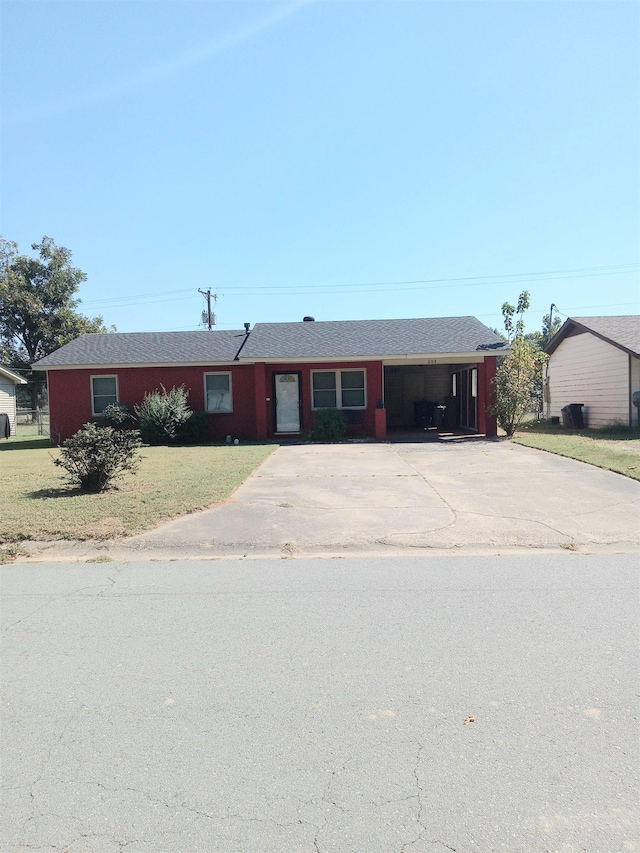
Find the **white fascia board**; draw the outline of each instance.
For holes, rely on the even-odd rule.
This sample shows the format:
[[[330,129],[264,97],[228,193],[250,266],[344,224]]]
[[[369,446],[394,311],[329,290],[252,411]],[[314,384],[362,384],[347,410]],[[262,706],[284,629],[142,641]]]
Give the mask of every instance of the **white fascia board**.
[[[165,368],[198,367],[211,368],[238,365],[239,361],[223,361],[209,362],[205,361],[189,362],[175,362],[123,363],[78,364],[64,365],[51,365],[33,368],[40,371],[65,370],[103,370],[126,369],[151,368]]]
[[[381,362],[385,365],[437,363],[480,362],[484,361],[485,357],[498,354],[482,350],[463,353],[445,353],[403,354],[366,356],[358,355],[349,356],[277,357],[262,358],[254,357],[247,359],[239,358],[239,363],[292,364],[317,363],[376,362]]]
[[[438,353],[430,354],[384,357],[383,362],[384,366],[397,366],[405,364],[417,365],[444,364],[471,363],[479,363],[484,362],[486,356],[492,354],[485,351],[474,351],[466,353]]]
[[[22,377],[12,371],[8,368],[0,367],[0,373],[8,378],[16,384],[28,384],[26,380]]]

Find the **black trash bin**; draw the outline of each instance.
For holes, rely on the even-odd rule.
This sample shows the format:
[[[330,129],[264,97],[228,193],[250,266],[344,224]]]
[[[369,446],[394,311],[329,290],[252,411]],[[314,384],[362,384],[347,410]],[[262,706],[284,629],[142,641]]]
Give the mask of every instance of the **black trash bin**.
[[[569,407],[570,411],[571,423],[573,429],[584,429],[584,422],[582,410],[585,404],[570,404]]]
[[[414,414],[416,426],[426,429],[432,426],[435,406],[431,401],[423,400],[414,402]]]
[[[562,419],[562,423],[564,427],[575,429],[584,429],[584,423],[582,409],[585,404],[569,404],[561,409]]]

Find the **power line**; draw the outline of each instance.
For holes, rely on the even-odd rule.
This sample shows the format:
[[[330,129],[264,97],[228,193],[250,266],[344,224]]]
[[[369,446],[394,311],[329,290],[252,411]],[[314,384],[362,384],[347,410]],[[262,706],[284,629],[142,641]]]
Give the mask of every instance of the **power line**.
[[[536,273],[517,273],[510,276],[480,276],[457,278],[352,284],[342,288],[338,285],[309,285],[229,286],[230,295],[255,296],[272,294],[276,291],[283,291],[289,295],[303,295],[313,290],[320,291],[322,295],[361,293],[377,293],[420,290],[442,289],[478,286],[493,286],[509,284],[532,284],[540,282],[633,273],[638,270],[639,264],[624,264],[605,267],[577,268],[570,270],[544,271]],[[174,294],[193,293],[190,289],[147,294],[130,295],[103,300],[86,301],[83,305],[103,305],[107,307],[124,307],[151,302],[160,302],[179,301],[194,297],[190,296],[177,296],[167,299],[157,299],[158,296]],[[372,290],[361,290],[368,287],[376,288]]]
[[[385,287],[401,285],[443,284],[450,282],[475,282],[494,281],[498,283],[505,283],[503,279],[518,280],[526,278],[546,276],[550,277],[583,277],[579,274],[591,274],[596,275],[619,274],[637,271],[640,265],[637,263],[627,264],[545,271],[496,275],[430,279],[356,283],[347,285],[344,287]],[[331,288],[339,285],[323,284],[325,285],[270,285],[262,287],[248,285],[235,287],[231,286],[233,290],[244,289],[261,290],[269,291],[276,290],[299,289],[307,290]],[[542,280],[556,280],[553,278],[546,278]]]
[[[560,276],[551,276],[546,278],[516,279],[496,281],[471,281],[457,284],[440,284],[427,286],[385,287],[381,286],[375,289],[348,289],[324,290],[317,295],[330,295],[378,293],[417,291],[427,291],[435,289],[447,289],[469,287],[492,287],[503,286],[507,284],[515,284],[522,285],[592,277],[622,273],[597,272],[591,273]],[[237,291],[228,295],[255,296],[268,295],[270,291],[266,289],[262,290],[254,289],[241,292]],[[308,295],[305,290],[291,290],[279,295]],[[635,270],[628,270],[624,272],[635,272]]]
[[[583,310],[596,308],[623,307],[631,305],[638,306],[638,301],[633,302],[615,303],[581,306],[576,306],[572,309],[567,310]],[[156,329],[153,331],[162,332],[190,330],[197,331],[194,323],[187,326]],[[228,323],[222,323],[218,324],[218,328],[224,328],[232,330],[241,331],[242,321],[233,321]],[[502,315],[499,310],[473,315],[479,318],[484,317],[494,317],[498,318]],[[543,315],[548,313],[548,309],[539,309],[537,310],[527,310],[527,316],[534,315]],[[556,309],[558,313],[564,316],[569,316]]]

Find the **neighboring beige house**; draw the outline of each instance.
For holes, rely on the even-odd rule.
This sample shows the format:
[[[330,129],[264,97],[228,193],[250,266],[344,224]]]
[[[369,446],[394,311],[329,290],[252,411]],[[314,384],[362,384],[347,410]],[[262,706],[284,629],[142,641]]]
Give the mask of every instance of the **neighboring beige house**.
[[[547,389],[550,416],[561,416],[561,408],[572,403],[584,403],[583,415],[586,427],[599,427],[616,423],[638,427],[640,410],[632,404],[632,394],[640,391],[640,315],[569,318],[544,349],[549,355]]]
[[[5,367],[0,365],[0,415],[5,413],[8,417],[10,434],[15,436],[16,428],[16,386],[22,384],[27,384],[25,380],[16,373]],[[6,438],[4,431],[3,431],[0,438]],[[4,418],[1,423],[5,423]]]

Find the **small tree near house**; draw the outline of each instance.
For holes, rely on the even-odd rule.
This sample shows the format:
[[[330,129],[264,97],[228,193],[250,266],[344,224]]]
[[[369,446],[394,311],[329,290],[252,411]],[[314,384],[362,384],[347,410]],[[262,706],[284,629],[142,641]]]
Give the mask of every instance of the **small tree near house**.
[[[511,351],[497,367],[495,382],[496,403],[493,409],[499,425],[511,437],[526,415],[531,410],[542,369],[547,357],[536,344],[526,338],[524,331],[524,314],[530,305],[530,296],[528,291],[524,291],[520,294],[516,308],[505,301],[502,307],[505,330]]]

